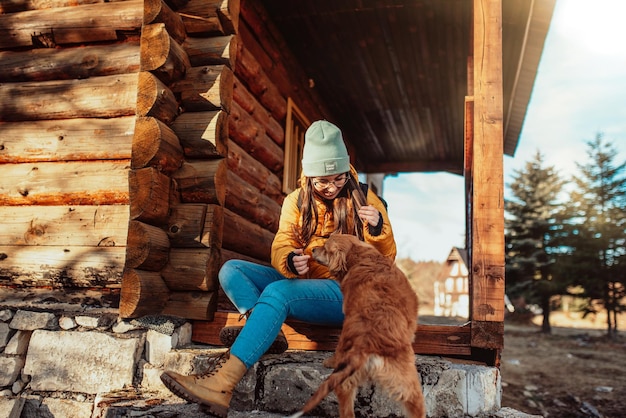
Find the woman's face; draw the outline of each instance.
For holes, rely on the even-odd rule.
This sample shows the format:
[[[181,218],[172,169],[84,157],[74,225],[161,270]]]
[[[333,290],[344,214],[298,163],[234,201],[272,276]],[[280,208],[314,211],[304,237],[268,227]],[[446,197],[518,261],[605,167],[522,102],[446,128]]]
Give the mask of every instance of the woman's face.
[[[312,181],[314,188],[315,192],[320,196],[328,200],[332,200],[336,197],[347,182],[348,178],[348,173],[343,173],[341,174],[328,176],[314,177],[313,176]]]

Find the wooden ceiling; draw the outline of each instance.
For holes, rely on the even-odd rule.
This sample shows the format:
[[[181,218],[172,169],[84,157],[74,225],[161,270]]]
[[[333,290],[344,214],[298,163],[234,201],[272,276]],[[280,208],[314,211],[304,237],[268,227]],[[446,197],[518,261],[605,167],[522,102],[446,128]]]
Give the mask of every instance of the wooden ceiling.
[[[313,1],[265,0],[263,4],[330,112],[329,119],[338,124],[356,151],[356,164],[364,173],[386,173],[444,171],[462,173],[463,166],[464,120],[464,99],[467,94],[468,60],[470,54],[472,23],[472,0],[317,0]],[[556,0],[503,0],[502,21],[503,53],[504,149],[506,155],[514,155],[526,112],[544,42]]]

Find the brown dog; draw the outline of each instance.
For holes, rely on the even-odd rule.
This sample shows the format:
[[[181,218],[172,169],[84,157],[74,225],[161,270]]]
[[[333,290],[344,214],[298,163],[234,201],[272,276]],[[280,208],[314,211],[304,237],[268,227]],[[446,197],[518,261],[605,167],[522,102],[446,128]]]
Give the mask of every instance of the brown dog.
[[[403,405],[410,418],[425,418],[424,401],[412,344],[417,325],[418,300],[405,275],[394,265],[393,261],[384,256],[370,244],[358,240],[355,236],[335,234],[328,239],[324,246],[313,249],[313,258],[328,267],[340,285],[344,300],[343,309],[345,318],[335,354],[324,364],[335,369],[299,412],[289,418],[298,418],[318,405],[333,389],[338,397],[340,418],[354,418],[354,401],[358,388],[368,381],[375,382],[385,389],[389,396]]]

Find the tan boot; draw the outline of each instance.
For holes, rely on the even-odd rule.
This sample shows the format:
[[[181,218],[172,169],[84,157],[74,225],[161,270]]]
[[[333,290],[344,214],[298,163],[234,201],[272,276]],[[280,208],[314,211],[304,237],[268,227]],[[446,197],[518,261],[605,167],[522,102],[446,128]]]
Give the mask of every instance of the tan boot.
[[[166,371],[160,376],[163,383],[171,392],[188,401],[200,404],[211,413],[222,418],[226,418],[232,396],[233,389],[246,373],[247,369],[243,362],[233,355],[227,352],[223,358],[219,360],[207,374],[186,376],[170,371]]]

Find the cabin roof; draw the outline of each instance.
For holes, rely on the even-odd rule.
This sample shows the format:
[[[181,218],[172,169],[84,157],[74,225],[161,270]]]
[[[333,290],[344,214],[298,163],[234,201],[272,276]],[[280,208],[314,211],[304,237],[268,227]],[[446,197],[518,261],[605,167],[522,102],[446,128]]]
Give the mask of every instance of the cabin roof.
[[[462,174],[464,155],[464,101],[468,91],[468,58],[471,54],[472,0],[321,0],[305,2],[289,0],[266,0],[264,6],[306,73],[311,85],[327,107],[330,119],[339,125],[348,141],[355,146],[355,161],[360,170],[367,173],[386,173],[444,171]],[[554,6],[555,0],[508,0],[502,2],[504,153],[512,157],[517,147]]]

